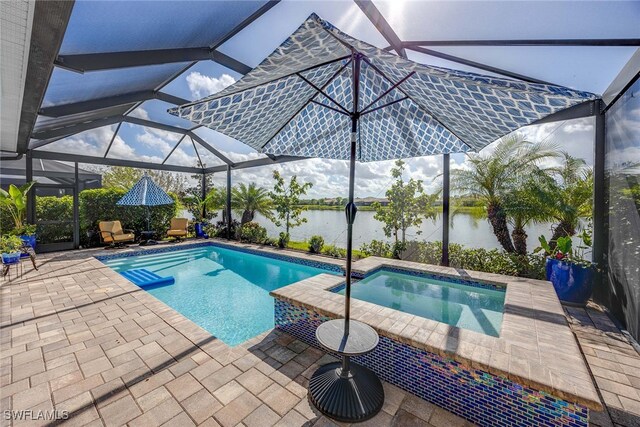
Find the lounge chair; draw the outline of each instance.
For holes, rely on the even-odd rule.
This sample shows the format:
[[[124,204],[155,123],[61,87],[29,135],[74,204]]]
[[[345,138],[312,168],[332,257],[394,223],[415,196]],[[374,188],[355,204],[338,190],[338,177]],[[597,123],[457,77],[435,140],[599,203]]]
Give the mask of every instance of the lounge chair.
[[[188,219],[184,218],[172,218],[171,221],[170,228],[167,232],[167,236],[175,238],[176,242],[177,241],[181,240],[188,235]]]
[[[127,243],[135,242],[135,235],[133,230],[125,229],[122,228],[121,222],[116,220],[117,221],[101,221],[99,224],[100,236],[103,243],[108,244],[112,247],[121,246]]]

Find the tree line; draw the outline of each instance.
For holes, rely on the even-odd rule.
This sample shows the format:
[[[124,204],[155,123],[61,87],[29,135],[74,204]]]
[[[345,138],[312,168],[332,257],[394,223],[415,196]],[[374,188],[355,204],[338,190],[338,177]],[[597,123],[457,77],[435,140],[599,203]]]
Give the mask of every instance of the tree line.
[[[452,200],[454,206],[478,206],[482,208],[502,249],[508,253],[524,255],[528,252],[526,227],[533,223],[553,223],[552,234],[548,240],[553,244],[559,238],[576,234],[581,218],[592,218],[593,171],[583,160],[573,157],[553,144],[545,142],[531,142],[515,134],[499,140],[492,151],[468,155],[462,168],[453,169],[451,175]],[[240,218],[240,226],[252,222],[257,212],[272,221],[288,235],[291,229],[308,221],[301,215],[308,205],[345,205],[346,198],[303,199],[313,183],[300,182],[295,175],[287,182],[278,171],[273,171],[274,186],[269,190],[254,183],[235,185],[231,193],[231,208]],[[406,163],[399,159],[391,170],[392,184],[386,192],[387,205],[372,204],[376,219],[382,223],[385,235],[393,240],[395,254],[406,249],[408,229],[419,227],[424,220],[435,220],[440,210],[440,190],[431,195],[426,192],[422,181],[411,177],[405,179]],[[152,178],[166,190],[177,194],[180,201],[199,221],[211,221],[217,212],[226,208],[226,191],[215,187],[211,176],[207,176],[207,195],[202,199],[201,175],[194,175],[196,186],[188,187],[185,175],[159,171],[148,171]],[[115,167],[109,169],[103,176],[103,185],[128,188],[142,176],[143,170]]]

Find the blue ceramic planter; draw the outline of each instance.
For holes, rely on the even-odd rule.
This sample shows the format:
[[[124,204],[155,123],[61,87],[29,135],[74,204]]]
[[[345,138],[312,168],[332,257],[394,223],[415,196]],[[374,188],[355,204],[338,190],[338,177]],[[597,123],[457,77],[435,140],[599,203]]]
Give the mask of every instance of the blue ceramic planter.
[[[194,225],[195,233],[197,238],[201,238],[208,239],[209,235],[208,234],[204,232],[204,227],[207,223],[195,223]]]
[[[21,252],[15,252],[13,253],[2,253],[1,255],[3,264],[7,264],[6,265],[18,263],[20,259]]]
[[[564,303],[582,306],[586,304],[592,293],[593,288],[594,268],[588,267],[550,258],[547,258],[546,265],[546,278],[552,283],[559,298]]]
[[[28,245],[35,249],[36,245],[36,234],[31,234],[33,235],[21,235],[20,237],[23,242]]]
[[[32,235],[23,235],[19,236],[22,241],[27,245],[30,246],[35,250],[36,244],[36,235],[34,234]],[[22,258],[24,258],[29,257],[29,253],[24,252],[20,254]]]

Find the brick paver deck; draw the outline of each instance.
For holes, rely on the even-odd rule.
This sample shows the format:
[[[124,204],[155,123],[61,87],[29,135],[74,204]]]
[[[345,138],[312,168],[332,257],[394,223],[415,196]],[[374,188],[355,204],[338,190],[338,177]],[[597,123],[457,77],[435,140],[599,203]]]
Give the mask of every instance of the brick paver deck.
[[[183,427],[193,425],[216,426],[325,426],[334,424],[313,410],[308,403],[306,389],[308,377],[318,366],[331,360],[331,356],[277,331],[271,331],[232,349],[92,257],[97,252],[89,250],[39,255],[39,272],[27,268],[25,277],[1,284],[0,401],[2,415],[0,425],[54,425],[41,411],[69,411],[65,425],[143,426],[170,425]],[[377,417],[362,425],[381,426],[456,426],[469,425],[464,420],[385,383],[386,398],[383,410]],[[32,417],[39,415],[41,419],[12,421],[8,411],[34,411],[21,414]]]
[[[580,308],[565,307],[565,311],[597,385],[601,400],[605,403],[606,410],[600,413],[591,412],[591,425],[605,427],[616,426],[640,427],[640,355],[625,335],[621,332],[604,312],[600,311],[597,307],[590,306],[586,309]]]
[[[68,411],[70,419],[62,421],[63,425],[204,426],[329,426],[334,424],[309,406],[306,395],[307,378],[320,365],[330,361],[331,357],[283,333],[271,331],[232,349],[92,257],[98,251],[86,250],[38,256],[39,272],[26,268],[24,278],[0,284],[0,425],[53,425],[59,423],[44,419],[39,411]],[[607,410],[592,414],[592,425],[597,426],[640,426],[640,357],[626,338],[604,314],[593,309],[565,308]],[[385,383],[386,399],[383,412],[362,426],[463,426],[467,422],[433,405]],[[6,411],[31,411],[31,418],[39,414],[41,419],[29,421],[10,420]]]

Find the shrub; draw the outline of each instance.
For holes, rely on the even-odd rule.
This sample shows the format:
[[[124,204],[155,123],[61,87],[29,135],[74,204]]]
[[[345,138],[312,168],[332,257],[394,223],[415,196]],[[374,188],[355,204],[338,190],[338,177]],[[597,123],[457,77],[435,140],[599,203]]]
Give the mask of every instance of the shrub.
[[[342,258],[346,257],[346,250],[335,246],[336,245],[326,245],[322,251],[323,254],[337,258]]]
[[[371,256],[386,257],[388,258],[392,257],[392,249],[390,244],[386,242],[377,240],[373,240],[368,244],[362,244],[359,250],[367,256]]]
[[[25,235],[29,236],[35,234],[37,230],[37,226],[34,224],[29,224],[25,222],[21,227],[14,228],[11,233],[17,236]]]
[[[322,250],[324,245],[324,241],[323,237],[318,235],[315,235],[310,238],[308,246],[309,252],[319,254]]]
[[[15,227],[15,223],[11,215],[8,210],[4,208],[0,208],[0,232],[3,234],[8,233]]]
[[[73,197],[69,195],[59,197],[53,196],[36,196],[36,220],[41,221],[62,220],[66,219],[73,220]]]
[[[269,238],[269,237],[262,243],[265,245],[274,247],[278,247],[279,243],[278,239],[274,238]]]
[[[392,257],[395,259],[403,259],[404,253],[406,252],[407,248],[407,243],[405,242],[397,242],[392,245]]]
[[[18,252],[21,248],[23,244],[22,240],[18,237],[14,235],[5,235],[0,238],[0,252],[8,254]]]
[[[209,236],[223,238],[227,237],[227,223],[223,221],[219,221],[214,224],[216,225],[210,224],[205,227],[205,231]],[[240,227],[240,223],[236,220],[232,218],[230,229],[231,230],[230,237],[234,240],[237,236],[238,230]]]
[[[59,197],[53,196],[40,196],[36,197],[36,219],[38,222],[45,221],[68,220],[73,220],[73,197],[69,195]],[[50,224],[40,224],[37,228],[37,237],[39,242],[44,243],[53,243],[67,241],[73,236],[73,226],[69,223],[52,223]]]
[[[451,267],[463,269],[515,276],[525,277],[544,280],[545,276],[544,263],[544,257],[533,254],[524,255],[510,254],[497,249],[466,248],[459,244],[451,243],[449,247],[449,263]],[[441,242],[429,242],[407,241],[403,250],[400,255],[401,259],[428,264],[440,265],[442,256]],[[362,245],[361,249],[366,255],[384,256],[390,258],[394,255],[390,244],[378,241],[373,241],[367,245]]]
[[[289,233],[284,232],[280,232],[278,240],[278,247],[282,249],[287,248],[288,245],[290,240],[290,236]]]
[[[239,230],[239,240],[244,242],[253,243],[257,243],[262,244],[267,238],[267,233],[266,229],[255,222],[248,222],[241,226]]]

